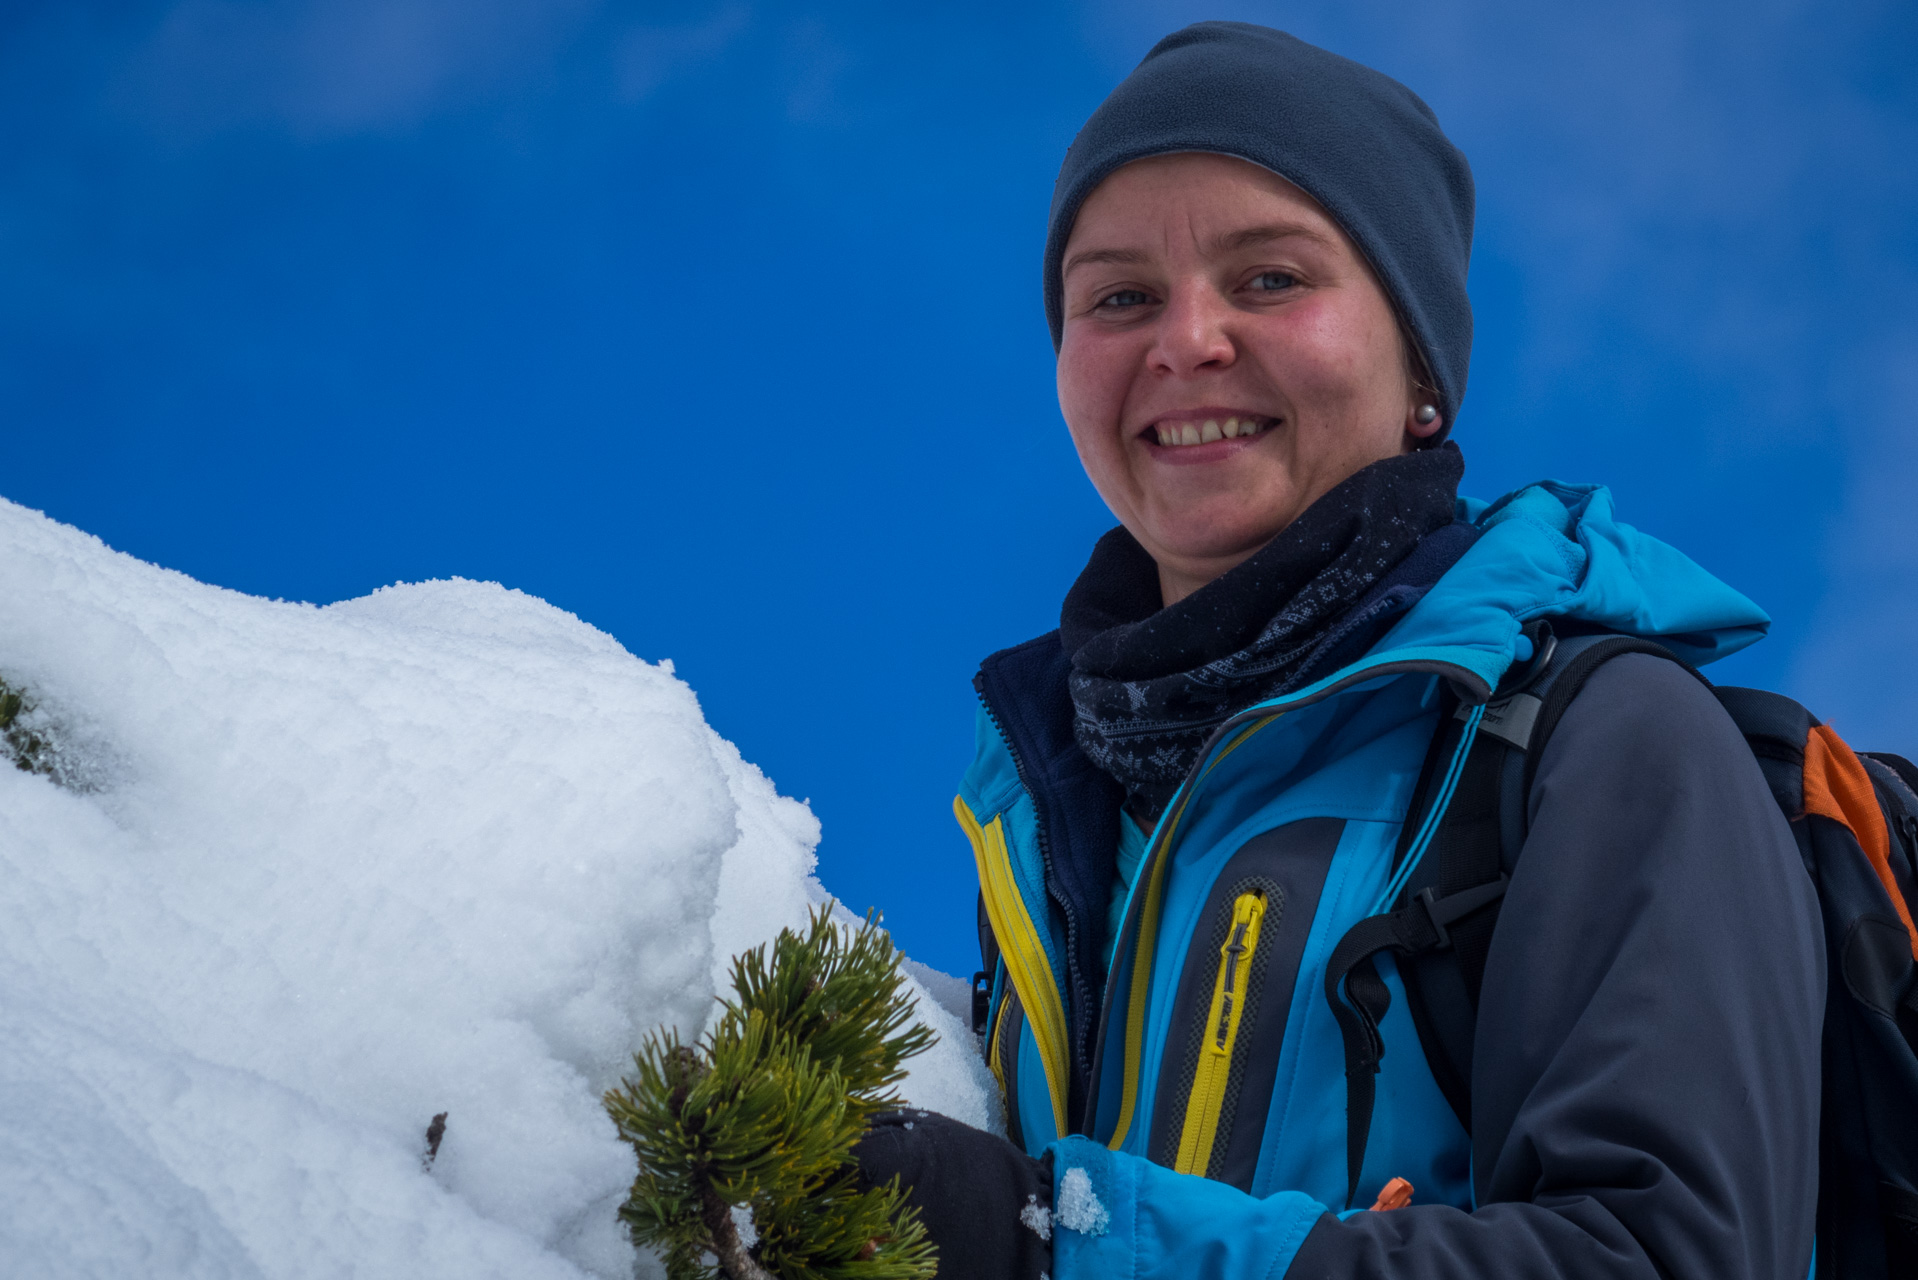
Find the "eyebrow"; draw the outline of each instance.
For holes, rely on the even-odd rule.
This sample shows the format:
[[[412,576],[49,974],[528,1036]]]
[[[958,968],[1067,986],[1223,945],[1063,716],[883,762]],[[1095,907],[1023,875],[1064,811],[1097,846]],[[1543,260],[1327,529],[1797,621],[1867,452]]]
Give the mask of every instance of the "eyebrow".
[[[1132,265],[1145,261],[1148,255],[1141,250],[1131,249],[1111,248],[1080,251],[1067,258],[1061,269],[1062,278],[1080,266],[1098,264]]]
[[[1248,228],[1219,237],[1214,246],[1223,253],[1257,246],[1277,240],[1295,237],[1307,239],[1328,248],[1333,247],[1333,240],[1321,232],[1303,224],[1288,222],[1279,222]]]
[[[1303,238],[1328,248],[1333,247],[1333,240],[1317,230],[1302,224],[1290,222],[1277,222],[1246,228],[1217,237],[1212,244],[1216,253],[1231,253],[1293,237]],[[1122,248],[1087,249],[1067,257],[1061,268],[1062,279],[1080,266],[1098,264],[1134,265],[1146,261],[1150,256],[1143,250]]]

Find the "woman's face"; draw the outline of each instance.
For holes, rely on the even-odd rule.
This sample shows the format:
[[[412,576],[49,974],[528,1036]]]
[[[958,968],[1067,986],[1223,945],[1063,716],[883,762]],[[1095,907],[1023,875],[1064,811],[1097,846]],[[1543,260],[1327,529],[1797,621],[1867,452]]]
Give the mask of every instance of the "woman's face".
[[[1106,179],[1082,205],[1063,257],[1064,333],[1057,368],[1059,400],[1083,465],[1104,501],[1158,563],[1165,602],[1170,604],[1247,559],[1321,496],[1366,465],[1412,448],[1443,425],[1416,423],[1415,383],[1391,305],[1361,253],[1314,199],[1284,179],[1247,161],[1207,154],[1177,154],[1133,162]]]

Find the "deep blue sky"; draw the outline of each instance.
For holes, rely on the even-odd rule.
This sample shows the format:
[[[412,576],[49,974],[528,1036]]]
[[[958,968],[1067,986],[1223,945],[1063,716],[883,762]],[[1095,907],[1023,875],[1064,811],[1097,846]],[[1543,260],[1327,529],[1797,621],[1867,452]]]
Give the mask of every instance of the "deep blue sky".
[[[1907,0],[1854,3],[1307,3],[627,4],[589,0],[14,0],[0,15],[0,492],[150,560],[244,592],[328,603],[390,582],[454,575],[503,581],[578,613],[648,659],[672,657],[718,729],[824,820],[821,876],[853,906],[880,905],[908,951],[951,972],[973,968],[971,867],[948,801],[969,752],[976,659],[1054,625],[1058,601],[1108,518],[1080,472],[1057,414],[1037,271],[1052,177],[1076,126],[1157,37],[1197,17],[1266,21],[1399,76],[1427,99],[1475,165],[1481,203],[1472,278],[1479,337],[1458,438],[1480,496],[1545,476],[1610,483],[1624,518],[1682,547],[1773,611],[1774,637],[1720,670],[1720,679],[1787,688],[1864,744],[1918,752],[1918,203],[1918,9]]]

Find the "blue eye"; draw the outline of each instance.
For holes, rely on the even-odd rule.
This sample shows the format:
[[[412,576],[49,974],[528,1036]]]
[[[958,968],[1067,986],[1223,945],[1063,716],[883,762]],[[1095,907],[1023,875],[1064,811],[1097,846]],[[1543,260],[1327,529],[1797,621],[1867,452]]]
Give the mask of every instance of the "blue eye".
[[[1148,294],[1138,290],[1120,290],[1102,299],[1098,305],[1102,308],[1123,309],[1144,305],[1151,300]]]
[[[1253,287],[1261,291],[1281,291],[1292,287],[1297,283],[1295,278],[1288,273],[1274,271],[1260,274],[1253,280]]]

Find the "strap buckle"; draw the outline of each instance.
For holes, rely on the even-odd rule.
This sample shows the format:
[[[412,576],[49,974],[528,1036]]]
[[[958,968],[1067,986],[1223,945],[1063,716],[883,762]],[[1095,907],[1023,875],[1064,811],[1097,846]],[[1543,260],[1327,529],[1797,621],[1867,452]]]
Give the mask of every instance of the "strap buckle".
[[[1501,898],[1508,888],[1510,877],[1502,872],[1497,880],[1441,897],[1435,886],[1429,886],[1418,893],[1414,900],[1422,906],[1435,936],[1437,949],[1448,949],[1453,945],[1448,926]]]

